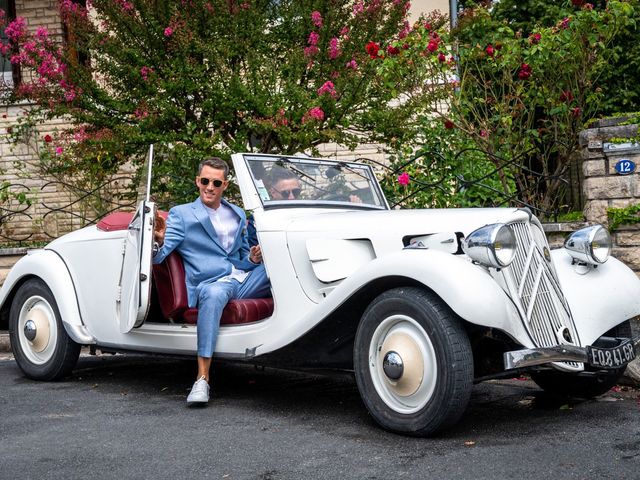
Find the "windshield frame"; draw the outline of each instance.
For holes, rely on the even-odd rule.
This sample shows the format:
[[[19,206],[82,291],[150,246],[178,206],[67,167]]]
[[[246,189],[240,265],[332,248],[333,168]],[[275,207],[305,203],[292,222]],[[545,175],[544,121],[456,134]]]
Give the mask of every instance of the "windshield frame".
[[[361,163],[303,156],[280,155],[249,153],[243,153],[242,159],[251,178],[252,186],[258,194],[258,198],[264,210],[288,208],[328,208],[372,210],[390,210],[389,205],[370,165]],[[370,203],[360,203],[346,199],[342,200],[313,198],[307,199],[295,199],[279,200],[267,198],[269,194],[262,178],[257,178],[253,166],[256,162],[280,166],[296,175],[302,185],[319,190],[324,191],[322,187],[316,186],[314,178],[304,171],[305,167],[315,166],[319,169],[325,167],[325,171],[333,169],[340,174],[344,174],[343,170],[361,178],[367,182],[366,188],[354,190],[356,192],[363,190],[375,201],[377,200],[380,204]],[[305,180],[306,176],[311,180]]]

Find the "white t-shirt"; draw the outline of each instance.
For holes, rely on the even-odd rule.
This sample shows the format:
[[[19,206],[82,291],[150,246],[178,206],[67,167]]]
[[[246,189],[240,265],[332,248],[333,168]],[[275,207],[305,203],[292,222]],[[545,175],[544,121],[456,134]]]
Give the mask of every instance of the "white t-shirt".
[[[204,205],[211,221],[213,227],[224,249],[228,252],[230,251],[239,227],[240,220],[233,210],[229,207],[221,203],[217,210]],[[230,274],[217,281],[229,281],[234,279],[241,283],[245,280],[249,273],[245,271],[237,269],[232,264],[232,270]]]

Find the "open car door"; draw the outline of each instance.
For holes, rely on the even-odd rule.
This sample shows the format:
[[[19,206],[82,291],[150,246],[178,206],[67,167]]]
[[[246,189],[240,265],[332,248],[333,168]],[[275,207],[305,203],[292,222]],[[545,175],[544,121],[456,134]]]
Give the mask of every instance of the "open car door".
[[[155,204],[149,200],[150,196],[151,173],[153,153],[153,144],[149,149],[147,182],[144,200],[139,202],[137,210],[128,227],[128,231],[123,245],[122,264],[116,301],[116,306],[119,328],[122,333],[126,333],[139,326],[144,322],[149,311],[152,279],[151,278],[154,222],[155,212]]]

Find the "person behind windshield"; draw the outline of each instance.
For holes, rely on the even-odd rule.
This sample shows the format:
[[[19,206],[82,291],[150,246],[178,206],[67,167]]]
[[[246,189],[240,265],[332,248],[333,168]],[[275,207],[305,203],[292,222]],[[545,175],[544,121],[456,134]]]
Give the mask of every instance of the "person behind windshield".
[[[302,191],[300,180],[294,172],[274,166],[271,171],[268,181],[268,189],[271,200],[293,200],[298,199]]]
[[[192,203],[176,206],[171,209],[165,226],[161,221],[156,223],[154,236],[160,247],[153,259],[154,264],[160,263],[175,249],[183,257],[189,308],[198,307],[197,332],[197,378],[187,399],[188,405],[203,405],[209,401],[209,371],[216,344],[220,320],[224,308],[230,299],[251,298],[262,298],[270,296],[270,284],[263,264],[260,246],[249,247],[245,228],[246,218],[242,209],[226,201],[222,196],[228,185],[229,166],[221,159],[215,157],[203,160],[200,164],[195,181],[200,196]]]
[[[270,200],[294,200],[298,199],[301,193],[301,184],[299,179],[294,172],[275,166],[271,170],[268,178],[265,183],[270,196]],[[249,246],[258,245],[258,241],[254,218],[251,213],[247,218],[247,234]]]

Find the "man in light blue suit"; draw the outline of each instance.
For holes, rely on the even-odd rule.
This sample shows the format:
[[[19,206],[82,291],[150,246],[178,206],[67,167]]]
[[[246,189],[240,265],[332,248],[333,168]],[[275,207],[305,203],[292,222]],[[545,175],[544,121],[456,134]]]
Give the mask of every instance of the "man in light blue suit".
[[[231,298],[261,298],[270,296],[270,286],[262,261],[260,245],[249,248],[246,231],[246,218],[243,210],[223,199],[222,195],[228,185],[228,165],[221,159],[214,157],[201,161],[195,183],[199,191],[199,198],[189,204],[179,205],[171,209],[165,226],[159,221],[154,234],[159,247],[153,263],[160,263],[175,249],[182,255],[184,263],[189,306],[198,308],[197,332],[198,354],[198,369],[197,378],[187,399],[188,405],[203,405],[209,401],[209,372],[223,309]]]

